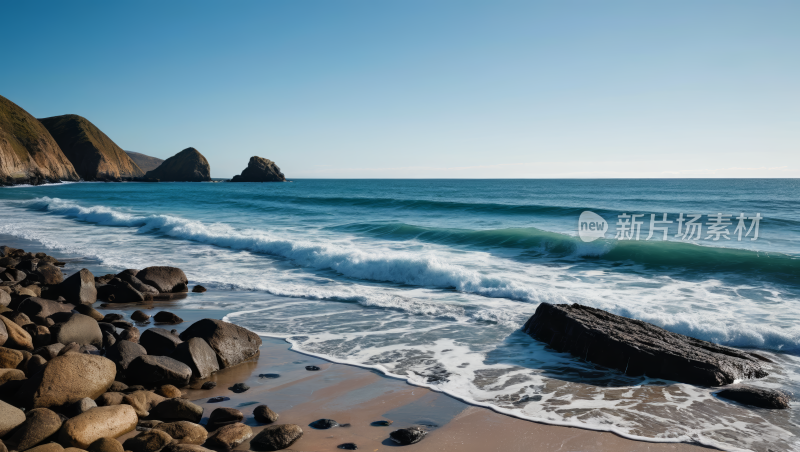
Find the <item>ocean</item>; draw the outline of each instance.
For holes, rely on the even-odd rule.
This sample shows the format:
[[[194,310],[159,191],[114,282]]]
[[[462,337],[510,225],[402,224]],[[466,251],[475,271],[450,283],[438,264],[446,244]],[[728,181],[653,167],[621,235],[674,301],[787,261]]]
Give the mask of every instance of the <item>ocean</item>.
[[[226,319],[264,335],[285,338],[297,351],[370,368],[515,416],[547,423],[611,431],[627,437],[660,441],[692,441],[733,450],[799,450],[800,417],[795,409],[775,411],[749,408],[715,398],[714,389],[621,374],[552,350],[519,330],[540,303],[579,303],[655,324],[671,331],[725,345],[760,351],[774,361],[768,378],[746,383],[800,394],[800,180],[640,179],[632,180],[297,180],[287,183],[80,183],[0,188],[0,235],[39,244],[57,256],[67,253],[110,271],[172,264],[185,270],[192,284],[203,284],[210,291],[187,302],[227,311]],[[578,220],[584,210],[600,215],[610,226],[604,238],[585,243],[578,235]],[[626,219],[640,222],[638,238],[627,229]]]

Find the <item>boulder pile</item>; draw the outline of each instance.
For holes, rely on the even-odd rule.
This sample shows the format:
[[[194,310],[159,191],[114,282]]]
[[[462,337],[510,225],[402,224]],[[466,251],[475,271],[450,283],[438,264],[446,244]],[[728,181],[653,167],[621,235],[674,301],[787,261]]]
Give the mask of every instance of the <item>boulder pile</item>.
[[[34,254],[8,247],[0,247],[0,450],[60,451],[67,448],[97,452],[134,452],[231,450],[253,436],[252,430],[233,412],[212,413],[211,428],[199,424],[203,416],[203,408],[182,397],[180,389],[199,379],[206,379],[215,372],[258,357],[262,339],[244,328],[218,320],[204,319],[195,323],[180,335],[163,328],[153,327],[140,332],[133,322],[143,327],[150,318],[141,312],[128,322],[121,314],[102,314],[92,307],[99,300],[111,303],[134,303],[188,292],[188,281],[183,271],[173,267],[151,267],[95,278],[89,270],[83,269],[65,278],[61,269],[65,264],[43,253]],[[170,312],[163,311],[153,316],[157,324],[174,324],[184,321]],[[142,430],[141,434],[120,444],[115,438],[134,430]],[[302,430],[292,435],[283,435],[269,444],[286,444],[287,438],[297,439]],[[267,416],[259,419],[276,419],[277,415],[264,407]]]

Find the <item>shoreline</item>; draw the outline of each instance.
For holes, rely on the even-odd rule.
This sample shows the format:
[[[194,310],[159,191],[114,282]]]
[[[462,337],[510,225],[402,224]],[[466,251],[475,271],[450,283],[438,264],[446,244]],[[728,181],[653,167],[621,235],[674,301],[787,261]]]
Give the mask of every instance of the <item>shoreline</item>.
[[[416,385],[367,367],[340,363],[292,349],[290,343],[280,338],[261,335],[262,339],[261,354],[257,359],[217,372],[207,379],[192,383],[188,388],[182,388],[183,396],[204,408],[203,424],[213,409],[227,407],[237,408],[245,414],[245,423],[253,429],[254,435],[268,426],[253,421],[252,408],[260,404],[266,404],[281,416],[276,423],[295,423],[303,428],[304,435],[287,450],[302,452],[316,452],[339,451],[339,444],[354,443],[362,450],[382,450],[389,447],[401,447],[422,451],[430,450],[475,452],[496,451],[524,451],[589,450],[598,452],[627,451],[683,451],[720,450],[713,447],[685,442],[643,441],[626,438],[616,433],[569,426],[553,425],[499,413],[490,408],[468,403],[443,392]],[[203,309],[185,309],[167,301],[148,306],[145,312],[167,309],[184,319],[184,323],[170,326],[180,332],[195,321],[206,317]],[[400,446],[391,441],[388,435],[392,430],[421,425],[430,433],[421,442],[406,446]],[[314,429],[307,425],[321,417],[352,426],[321,430]],[[142,306],[127,305],[119,306],[97,307],[101,313],[121,312],[127,315]],[[252,388],[238,395],[228,388],[237,383],[245,383]],[[371,423],[380,420],[393,420],[390,427],[372,427]],[[198,389],[205,381],[215,381],[218,386],[209,390]],[[272,379],[259,378],[259,374],[278,373],[280,377]],[[222,396],[231,399],[211,404],[209,399]],[[250,450],[248,440],[233,450]],[[135,431],[120,437],[121,442],[140,433]],[[317,365],[321,371],[305,371],[307,365]],[[533,438],[535,449],[529,442]]]
[[[285,339],[261,335],[263,342],[261,355],[257,360],[220,371],[208,379],[219,383],[214,390],[195,390],[199,384],[192,384],[183,396],[205,407],[204,421],[214,408],[231,407],[258,399],[242,408],[256,435],[264,427],[254,423],[246,406],[266,403],[282,416],[277,423],[292,422],[301,426],[306,434],[289,450],[310,451],[336,450],[340,443],[355,442],[363,450],[397,446],[388,440],[388,433],[394,429],[420,425],[426,426],[430,433],[422,442],[409,446],[421,450],[507,451],[532,449],[526,438],[534,438],[539,451],[557,450],[567,445],[574,450],[614,451],[619,450],[678,451],[708,450],[714,447],[684,442],[627,438],[616,433],[573,426],[560,426],[501,413],[493,408],[467,402],[448,394],[408,382],[403,378],[350,363],[340,363],[297,350]],[[102,313],[121,312],[128,316],[136,309],[151,311],[162,309],[172,312],[184,319],[182,324],[169,326],[181,331],[200,318],[235,319],[235,313],[222,309],[206,309],[184,306],[197,304],[205,294],[190,294],[187,299],[151,302],[146,305],[96,303],[95,308]],[[321,431],[307,426],[318,418],[332,418],[341,423],[351,423],[353,427]],[[103,274],[101,267],[84,258],[72,256],[65,258],[68,274],[82,267],[93,267],[97,275]],[[302,394],[308,392],[325,394],[325,403],[340,407],[349,406],[353,413],[339,409],[323,413],[318,406],[321,400],[302,399]],[[0,236],[4,243],[31,251],[53,251],[28,240]],[[281,378],[266,382],[260,380],[258,374],[274,372],[276,363],[296,367],[281,374]],[[370,427],[369,422],[383,419],[390,413],[395,417],[392,427]],[[227,388],[232,384],[246,382],[252,389],[241,394],[234,394]],[[286,391],[296,394],[291,402],[274,405],[275,398],[280,399]],[[217,396],[231,397],[231,401],[215,404],[207,403],[208,398]],[[305,371],[304,365],[318,365],[322,370],[318,372]],[[244,442],[236,450],[246,450],[250,442]],[[121,437],[121,442],[139,432],[133,432]],[[499,438],[496,431],[507,432]],[[422,406],[413,405],[421,399]]]

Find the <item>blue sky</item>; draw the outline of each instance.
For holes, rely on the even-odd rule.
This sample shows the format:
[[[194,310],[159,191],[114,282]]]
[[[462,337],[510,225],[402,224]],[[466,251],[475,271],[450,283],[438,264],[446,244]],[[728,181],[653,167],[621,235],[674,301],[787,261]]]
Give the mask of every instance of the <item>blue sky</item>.
[[[398,178],[415,177],[500,178],[579,177],[800,177],[800,1],[539,1],[295,0],[291,1],[150,2],[40,1],[0,3],[3,68],[0,72],[0,93],[38,117],[75,113],[90,119],[124,149],[165,158],[193,145],[210,160],[213,178],[238,175],[253,154],[275,160],[288,177]]]

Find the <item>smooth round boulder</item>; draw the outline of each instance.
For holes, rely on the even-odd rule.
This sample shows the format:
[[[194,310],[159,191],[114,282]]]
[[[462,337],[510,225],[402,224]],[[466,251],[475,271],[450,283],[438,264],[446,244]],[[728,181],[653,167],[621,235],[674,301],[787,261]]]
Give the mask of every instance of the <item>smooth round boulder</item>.
[[[201,445],[205,443],[208,436],[207,430],[202,426],[198,424],[186,421],[175,421],[177,422],[161,423],[152,428],[156,430],[160,430],[165,432],[181,444],[190,444]]]
[[[171,293],[178,287],[184,286],[188,285],[188,280],[184,272],[180,269],[175,267],[161,266],[155,266],[143,269],[137,273],[136,278],[145,284],[152,286],[162,293]]]
[[[33,351],[33,344],[31,336],[20,326],[4,316],[0,315],[0,320],[4,325],[6,332],[7,338],[4,344],[5,347],[20,350]]]
[[[81,414],[86,412],[93,408],[96,408],[97,406],[96,402],[92,399],[87,397],[79,400],[69,405],[63,409],[63,413],[69,417],[74,417]]]
[[[15,432],[7,442],[16,450],[24,451],[37,445],[57,432],[58,432],[63,422],[60,416],[51,410],[44,408],[38,408],[29,411],[25,421]]]
[[[206,445],[212,449],[229,450],[233,449],[253,436],[252,428],[242,423],[235,423],[221,427],[208,437]]]
[[[87,447],[87,452],[124,452],[124,449],[121,443],[115,438],[105,437],[106,438],[101,438],[95,441]]]
[[[125,372],[126,379],[145,385],[160,385],[169,384],[179,386],[185,386],[189,383],[192,373],[191,369],[187,365],[167,356],[158,356],[144,355],[136,358],[132,361]]]
[[[52,340],[66,345],[73,342],[82,345],[92,345],[96,347],[102,347],[103,343],[103,337],[102,332],[96,320],[88,316],[77,313],[73,313],[66,322],[56,324],[50,328]]]
[[[11,298],[10,294],[2,290],[0,290],[0,306],[8,306],[11,302]]]
[[[223,426],[243,421],[244,417],[243,413],[235,408],[225,407],[214,409],[209,417],[206,428],[210,432],[218,429]]]
[[[262,340],[258,335],[240,326],[214,319],[203,319],[195,323],[180,334],[180,338],[185,341],[197,337],[205,340],[217,355],[221,368],[228,368],[258,356]]]
[[[43,284],[48,286],[62,283],[64,280],[63,274],[60,268],[48,263],[37,264],[36,272],[39,276],[39,281]]]
[[[74,353],[56,357],[49,361],[43,370],[26,381],[19,392],[25,405],[34,408],[41,408],[62,407],[87,397],[93,400],[105,393],[114,381],[117,369],[114,363],[107,358],[95,355]]]
[[[22,363],[24,359],[24,356],[22,352],[18,350],[15,350],[3,347],[0,347],[0,368],[10,369],[14,369],[18,367],[20,363]]]
[[[43,444],[30,449],[25,452],[62,452],[65,450],[60,444],[53,442]]]
[[[140,433],[140,434],[135,437],[127,439],[122,445],[123,445],[124,450],[134,452],[158,452],[173,441],[172,437],[163,431],[151,429],[150,431]]]
[[[150,418],[157,419],[166,422],[178,421],[183,420],[195,423],[199,423],[202,418],[203,408],[185,399],[177,398],[165,400],[153,408],[150,412]]]
[[[257,422],[267,424],[273,423],[277,421],[279,415],[272,410],[266,405],[260,405],[255,408],[253,412],[254,418]]]
[[[140,310],[137,310],[131,314],[131,319],[138,322],[144,322],[150,319],[150,315]]]
[[[25,414],[22,410],[0,400],[0,437],[4,436],[25,422],[26,418]]]
[[[121,404],[126,394],[119,392],[106,392],[96,399],[95,401],[98,406],[110,406],[117,405]]]
[[[98,407],[66,421],[62,426],[58,434],[59,442],[75,447],[86,449],[98,439],[108,437],[117,437],[135,429],[138,419],[133,408],[128,405],[115,405],[117,406]]]
[[[163,385],[156,388],[155,393],[166,398],[177,398],[182,396],[182,392],[176,387],[172,385]]]
[[[301,427],[295,424],[280,424],[278,425],[272,425],[267,427],[256,435],[250,442],[250,446],[251,450],[260,451],[276,451],[288,448],[292,444],[298,440],[303,434]]]
[[[168,324],[179,324],[183,322],[181,318],[175,314],[167,311],[160,311],[153,316],[153,320],[157,323]]]
[[[0,369],[0,384],[6,383],[6,382],[14,380],[25,380],[25,375],[23,371],[18,369]]]

